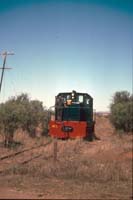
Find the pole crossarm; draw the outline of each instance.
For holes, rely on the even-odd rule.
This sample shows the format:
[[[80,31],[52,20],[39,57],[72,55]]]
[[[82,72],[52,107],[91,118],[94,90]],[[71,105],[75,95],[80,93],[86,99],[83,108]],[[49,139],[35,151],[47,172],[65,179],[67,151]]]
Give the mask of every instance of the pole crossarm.
[[[11,67],[5,67],[4,69],[12,69]],[[0,67],[0,69],[3,69],[3,68],[4,67]]]
[[[0,69],[2,69],[1,77],[0,84],[0,94],[1,92],[1,91],[3,79],[5,69],[12,69],[9,67],[5,67],[6,61],[7,56],[10,55],[14,55],[14,53],[13,52],[9,52],[5,51],[5,52],[0,53],[1,56],[3,56],[3,67],[1,68]]]
[[[14,53],[13,52],[9,52],[5,51],[6,52],[0,53],[1,56],[14,55]]]

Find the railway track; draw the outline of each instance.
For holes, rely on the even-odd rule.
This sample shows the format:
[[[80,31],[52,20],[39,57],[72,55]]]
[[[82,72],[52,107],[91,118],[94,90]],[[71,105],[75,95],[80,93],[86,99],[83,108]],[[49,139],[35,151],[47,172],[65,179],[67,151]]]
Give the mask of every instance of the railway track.
[[[18,165],[22,165],[26,164],[31,161],[40,157],[44,155],[43,152],[44,154],[45,147],[49,145],[53,141],[51,141],[47,142],[47,143],[36,146],[30,147],[32,148],[27,148],[17,152],[10,154],[0,157],[0,173],[4,173],[3,172],[12,168],[17,165],[18,167]]]
[[[32,146],[34,147],[24,149],[20,151],[10,154],[0,157],[0,161],[5,159],[13,157],[25,152],[35,149],[40,148],[38,147],[44,146],[52,142],[47,142],[49,143],[39,145],[37,146]]]

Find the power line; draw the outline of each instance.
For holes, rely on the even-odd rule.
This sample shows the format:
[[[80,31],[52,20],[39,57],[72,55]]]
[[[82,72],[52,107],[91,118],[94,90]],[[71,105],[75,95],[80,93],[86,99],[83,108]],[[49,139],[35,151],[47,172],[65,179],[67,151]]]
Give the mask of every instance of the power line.
[[[9,52],[5,51],[6,52],[0,53],[0,55],[4,57],[3,60],[3,67],[1,68],[0,69],[2,69],[1,77],[0,84],[0,92],[1,94],[2,85],[4,73],[5,69],[12,69],[8,67],[5,67],[6,63],[6,59],[8,55],[14,55],[14,53],[13,52]]]

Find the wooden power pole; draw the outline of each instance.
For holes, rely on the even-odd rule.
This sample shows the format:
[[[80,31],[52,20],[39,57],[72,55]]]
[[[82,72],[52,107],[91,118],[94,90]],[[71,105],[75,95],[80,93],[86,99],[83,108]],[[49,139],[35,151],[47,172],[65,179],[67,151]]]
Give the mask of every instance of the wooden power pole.
[[[1,94],[2,85],[4,74],[5,69],[12,69],[8,67],[5,67],[7,55],[14,55],[14,53],[8,52],[4,51],[6,52],[0,53],[0,55],[4,57],[3,60],[3,67],[1,68],[0,69],[2,69],[1,77],[0,84],[0,92]]]

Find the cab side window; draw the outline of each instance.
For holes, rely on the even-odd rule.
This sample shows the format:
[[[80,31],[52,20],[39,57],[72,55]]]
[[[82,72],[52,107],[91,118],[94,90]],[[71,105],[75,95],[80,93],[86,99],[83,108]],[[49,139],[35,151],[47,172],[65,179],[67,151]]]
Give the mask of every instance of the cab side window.
[[[83,103],[83,95],[79,95],[78,100],[80,103]]]
[[[90,99],[86,99],[86,104],[89,105],[90,103]]]

